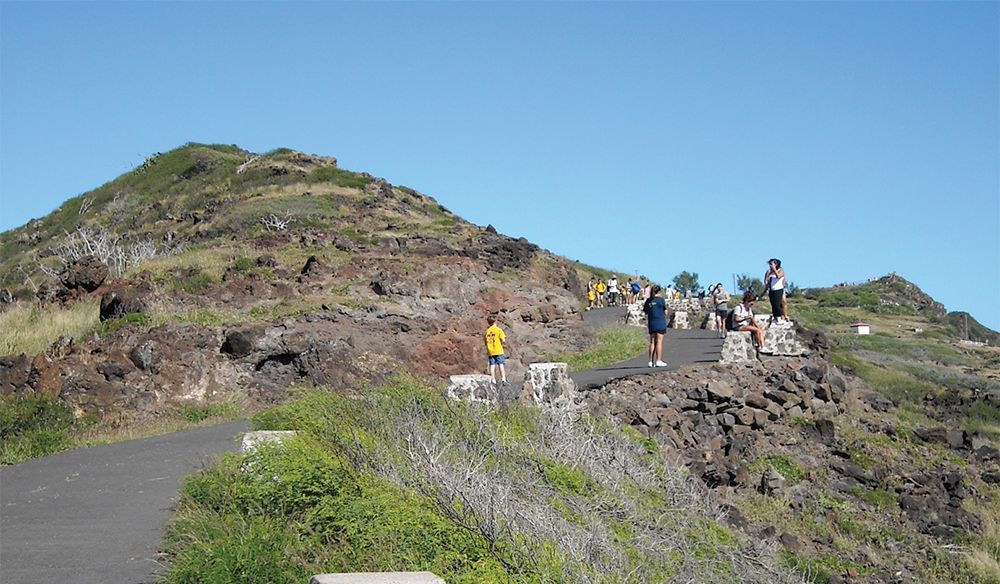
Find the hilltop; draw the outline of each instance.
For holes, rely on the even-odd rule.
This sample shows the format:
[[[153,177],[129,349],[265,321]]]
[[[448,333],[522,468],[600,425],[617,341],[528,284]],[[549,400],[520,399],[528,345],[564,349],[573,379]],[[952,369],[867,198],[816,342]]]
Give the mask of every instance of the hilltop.
[[[0,392],[33,391],[62,398],[80,414],[147,417],[190,402],[230,401],[264,403],[280,399],[289,386],[304,383],[354,388],[402,370],[436,379],[482,369],[481,338],[485,315],[497,312],[510,337],[513,355],[509,365],[516,379],[526,362],[583,348],[591,341],[578,314],[586,278],[601,271],[553,255],[535,245],[462,220],[427,195],[364,173],[341,169],[334,158],[281,149],[256,155],[235,146],[192,144],[151,157],[136,169],[67,202],[47,216],[0,235],[0,270],[8,327],[0,353]]]

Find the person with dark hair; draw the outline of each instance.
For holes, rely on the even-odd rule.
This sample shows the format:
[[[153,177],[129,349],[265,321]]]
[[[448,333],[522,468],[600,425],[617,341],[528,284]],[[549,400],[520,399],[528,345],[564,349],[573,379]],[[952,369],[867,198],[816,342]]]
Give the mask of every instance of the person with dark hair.
[[[716,320],[718,335],[719,338],[725,338],[725,321],[728,311],[728,302],[731,297],[720,282],[710,288],[709,291],[714,308],[714,317]]]
[[[731,323],[729,330],[735,332],[751,332],[757,347],[763,346],[764,342],[764,336],[763,331],[754,319],[752,307],[756,300],[755,296],[752,292],[748,291],[743,294],[741,303],[734,308],[731,317]]]
[[[664,300],[659,294],[661,290],[660,286],[654,285],[651,290],[651,295],[644,303],[643,310],[647,318],[647,327],[650,338],[648,367],[666,367],[667,363],[661,360],[663,339],[667,327],[666,304]]]
[[[781,265],[781,261],[776,258],[771,258],[768,262],[768,270],[765,274],[764,278],[765,286],[771,305],[772,311],[772,321],[779,321],[783,318],[787,319],[787,299],[785,293],[786,280],[785,273]]]

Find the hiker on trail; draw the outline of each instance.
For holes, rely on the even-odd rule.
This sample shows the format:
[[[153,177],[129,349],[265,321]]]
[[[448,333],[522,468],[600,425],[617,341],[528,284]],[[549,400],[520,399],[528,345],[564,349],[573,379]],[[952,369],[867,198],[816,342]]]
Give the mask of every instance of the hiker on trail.
[[[640,293],[642,288],[638,275],[637,275],[630,284],[629,288],[630,294],[629,304],[633,304],[638,302]]]
[[[647,283],[645,287],[643,289],[643,297],[642,295],[643,302],[651,297],[651,284]]]
[[[618,296],[619,292],[618,285],[618,281],[615,275],[611,275],[613,276],[608,280],[608,286],[609,306],[618,306]]]
[[[768,270],[764,277],[765,286],[771,304],[772,314],[771,320],[780,322],[783,317],[787,321],[787,300],[785,292],[786,280],[785,273],[781,265],[781,260],[772,257],[768,262]]]
[[[647,317],[647,326],[650,337],[648,367],[666,367],[667,363],[661,360],[663,339],[667,327],[666,304],[663,298],[659,296],[661,289],[658,285],[654,285],[651,290],[651,295],[644,303],[643,310]]]
[[[718,334],[719,338],[725,338],[725,322],[728,311],[728,302],[731,297],[720,282],[710,288],[709,291],[714,308],[714,314],[716,319]]]
[[[501,328],[496,325],[496,316],[491,314],[486,318],[489,326],[484,335],[484,339],[488,354],[488,373],[498,385],[508,385],[504,366],[505,358],[503,346],[505,339],[505,334]],[[496,380],[496,370],[499,369],[501,380]]]
[[[607,289],[605,284],[603,280],[598,279],[596,284],[595,289],[597,300],[598,307],[605,307],[605,293]]]
[[[587,290],[587,295],[588,303],[587,310],[590,310],[594,308],[596,303],[596,298],[595,283],[593,278],[591,278],[588,283]]]
[[[764,345],[764,336],[763,331],[754,319],[752,307],[756,300],[755,296],[752,292],[748,291],[743,294],[741,303],[735,307],[731,314],[726,318],[731,318],[730,331],[737,332],[741,331],[746,332],[751,332],[757,349]]]

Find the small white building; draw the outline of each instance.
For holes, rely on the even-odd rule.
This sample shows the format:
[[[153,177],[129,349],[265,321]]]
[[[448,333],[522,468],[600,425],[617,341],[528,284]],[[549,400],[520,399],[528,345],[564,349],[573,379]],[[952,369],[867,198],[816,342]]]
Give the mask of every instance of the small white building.
[[[870,326],[866,323],[860,322],[850,323],[851,332],[856,334],[863,335],[870,335]]]

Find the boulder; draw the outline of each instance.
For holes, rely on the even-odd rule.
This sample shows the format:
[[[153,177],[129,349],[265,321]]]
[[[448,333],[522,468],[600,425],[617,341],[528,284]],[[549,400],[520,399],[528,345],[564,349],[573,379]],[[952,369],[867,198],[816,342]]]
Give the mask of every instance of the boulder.
[[[15,302],[15,298],[8,288],[0,289],[0,304],[10,304]]]
[[[750,332],[734,332],[730,331],[726,336],[721,352],[720,363],[729,364],[747,363],[756,361],[756,354]]]
[[[759,487],[760,492],[766,494],[770,494],[784,487],[786,480],[777,470],[770,466],[767,471],[762,475]]]
[[[148,309],[148,302],[152,294],[152,290],[150,284],[142,282],[135,285],[119,285],[105,292],[102,296],[100,306],[100,320],[104,321],[114,319],[123,318],[129,314],[138,314],[145,313]]]
[[[81,289],[87,292],[91,292],[97,289],[107,278],[109,274],[109,269],[107,265],[99,260],[94,256],[84,256],[66,265],[59,277],[62,284],[70,290]]]

